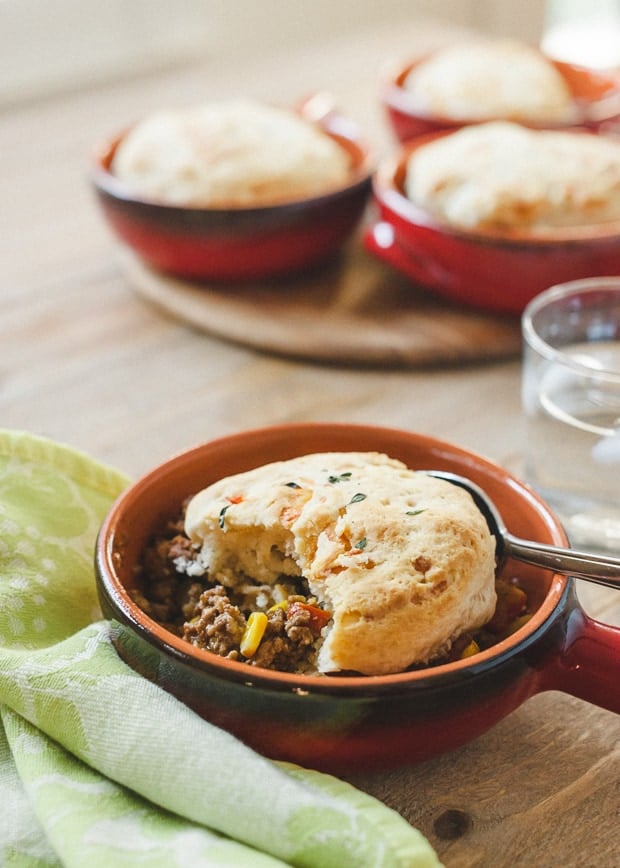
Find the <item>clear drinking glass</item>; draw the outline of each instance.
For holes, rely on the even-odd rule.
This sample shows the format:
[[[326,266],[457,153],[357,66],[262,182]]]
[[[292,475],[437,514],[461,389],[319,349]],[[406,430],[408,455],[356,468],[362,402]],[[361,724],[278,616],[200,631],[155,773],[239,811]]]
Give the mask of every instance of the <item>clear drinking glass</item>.
[[[620,0],[545,0],[543,32],[540,48],[548,55],[556,59],[594,68],[605,69],[620,67]]]
[[[553,287],[537,296],[525,309],[522,319],[524,354],[522,397],[526,417],[525,478],[552,507],[563,523],[572,545],[578,547],[620,552],[620,280],[619,276],[577,280]]]

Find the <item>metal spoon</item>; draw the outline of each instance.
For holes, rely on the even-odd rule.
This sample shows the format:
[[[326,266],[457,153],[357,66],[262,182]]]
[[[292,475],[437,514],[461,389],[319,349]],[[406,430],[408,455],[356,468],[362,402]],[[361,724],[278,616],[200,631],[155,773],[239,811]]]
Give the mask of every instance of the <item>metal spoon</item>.
[[[508,531],[496,506],[484,491],[469,479],[450,472],[428,470],[428,475],[448,481],[468,491],[485,518],[492,534],[496,540],[496,548],[499,567],[509,557],[524,562],[552,570],[557,573],[582,579],[613,588],[620,589],[620,559],[526,540],[514,536]]]

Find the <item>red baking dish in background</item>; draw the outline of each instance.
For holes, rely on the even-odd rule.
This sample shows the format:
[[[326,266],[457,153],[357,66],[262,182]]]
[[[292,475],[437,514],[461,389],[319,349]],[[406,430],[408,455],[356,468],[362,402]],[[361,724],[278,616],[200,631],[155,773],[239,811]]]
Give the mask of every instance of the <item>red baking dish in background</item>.
[[[409,277],[412,281],[460,304],[508,314],[520,314],[534,296],[553,285],[580,278],[620,274],[620,221],[589,225],[554,228],[533,232],[523,228],[507,231],[477,230],[469,232],[441,223],[406,197],[404,189],[407,161],[416,149],[454,132],[450,130],[421,136],[399,147],[395,153],[382,161],[373,179],[373,193],[377,217],[364,233],[364,245],[372,253]]]
[[[91,170],[91,178],[104,215],[118,238],[148,264],[156,269],[182,278],[231,282],[261,279],[295,272],[326,259],[343,245],[359,222],[369,197],[374,158],[355,124],[333,109],[324,112],[320,118],[315,118],[314,111],[322,95],[316,95],[302,102],[297,110],[303,116],[316,123],[348,152],[351,158],[350,181],[346,186],[316,197],[260,207],[216,208],[175,206],[137,196],[111,172],[111,164],[122,135],[117,135],[97,148]]]
[[[569,121],[562,123],[541,121],[527,123],[528,127],[544,129],[564,129],[585,128],[599,132],[615,131],[620,132],[620,72],[596,70],[571,63],[549,59],[565,79],[573,95],[575,108],[574,115]],[[444,130],[453,130],[470,123],[479,123],[483,118],[456,119],[432,114],[418,105],[416,99],[403,85],[410,71],[430,57],[428,53],[414,60],[394,65],[385,73],[380,85],[380,99],[394,133],[399,141],[405,142],[415,137]]]

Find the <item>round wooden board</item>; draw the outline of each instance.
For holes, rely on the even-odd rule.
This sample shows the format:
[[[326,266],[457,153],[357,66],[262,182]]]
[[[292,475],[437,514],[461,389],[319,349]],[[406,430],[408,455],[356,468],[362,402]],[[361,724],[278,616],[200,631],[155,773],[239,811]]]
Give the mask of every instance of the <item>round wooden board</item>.
[[[415,286],[408,280],[366,253],[359,245],[352,245],[337,259],[300,277],[237,285],[221,285],[176,279],[149,268],[131,254],[127,254],[125,265],[128,278],[138,294],[173,316],[202,331],[266,352],[325,363],[383,366],[420,366],[494,360],[516,356],[521,350],[519,319],[499,316],[456,306]]]

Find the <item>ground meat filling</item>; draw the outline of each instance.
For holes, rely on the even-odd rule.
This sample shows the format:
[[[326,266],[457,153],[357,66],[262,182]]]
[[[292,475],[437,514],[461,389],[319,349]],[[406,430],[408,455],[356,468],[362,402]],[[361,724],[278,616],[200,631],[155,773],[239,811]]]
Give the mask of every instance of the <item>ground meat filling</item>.
[[[251,661],[253,665],[284,671],[299,671],[314,656],[315,646],[320,633],[313,625],[311,612],[302,606],[295,606],[294,601],[301,601],[297,598],[291,602],[291,597],[286,612],[281,607],[267,613],[268,621],[264,636],[256,654]]]
[[[183,624],[183,638],[196,646],[225,657],[238,650],[246,628],[246,620],[238,608],[232,604],[223,587],[219,585],[202,592],[196,603],[192,618]]]
[[[315,671],[314,664],[323,629],[330,619],[329,613],[323,610],[307,590],[302,579],[292,585],[290,577],[285,579],[288,590],[284,599],[263,610],[267,619],[263,634],[257,647],[249,657],[241,652],[250,614],[260,608],[244,594],[210,581],[208,575],[190,578],[178,569],[176,561],[190,561],[196,557],[196,549],[183,532],[183,518],[169,523],[145,548],[137,574],[137,588],[131,592],[132,598],[149,616],[193,645],[230,659],[242,661],[254,666],[289,672]],[[243,584],[246,592],[249,580]]]

